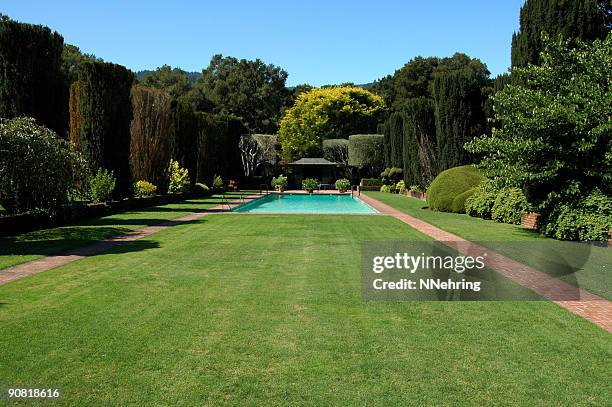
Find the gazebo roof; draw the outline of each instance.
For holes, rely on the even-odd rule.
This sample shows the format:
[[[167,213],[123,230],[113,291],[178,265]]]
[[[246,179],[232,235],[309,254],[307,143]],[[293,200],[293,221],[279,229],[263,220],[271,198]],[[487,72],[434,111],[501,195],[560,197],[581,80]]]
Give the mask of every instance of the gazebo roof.
[[[297,166],[337,166],[337,163],[329,161],[324,158],[302,158],[294,162],[288,164],[288,165]]]

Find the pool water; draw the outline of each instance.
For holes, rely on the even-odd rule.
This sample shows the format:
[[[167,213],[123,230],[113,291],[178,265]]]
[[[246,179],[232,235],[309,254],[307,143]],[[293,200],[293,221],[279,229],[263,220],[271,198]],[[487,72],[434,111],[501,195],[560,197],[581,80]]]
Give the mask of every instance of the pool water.
[[[238,212],[279,213],[302,213],[365,214],[378,213],[375,209],[365,203],[356,197],[348,195],[318,194],[279,194],[273,193],[235,208],[233,211]]]

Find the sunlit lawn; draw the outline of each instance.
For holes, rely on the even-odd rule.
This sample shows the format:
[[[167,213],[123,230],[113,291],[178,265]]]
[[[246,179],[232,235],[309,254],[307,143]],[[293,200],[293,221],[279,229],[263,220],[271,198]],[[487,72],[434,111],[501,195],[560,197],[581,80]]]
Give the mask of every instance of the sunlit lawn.
[[[359,243],[363,240],[410,240],[426,238],[397,220],[382,216],[221,215],[211,216],[153,234],[141,241],[0,287],[0,382],[5,385],[61,387],[67,405],[416,405],[606,405],[612,397],[609,380],[612,339],[607,332],[549,302],[368,302],[361,299]],[[127,225],[148,223],[123,217]]]

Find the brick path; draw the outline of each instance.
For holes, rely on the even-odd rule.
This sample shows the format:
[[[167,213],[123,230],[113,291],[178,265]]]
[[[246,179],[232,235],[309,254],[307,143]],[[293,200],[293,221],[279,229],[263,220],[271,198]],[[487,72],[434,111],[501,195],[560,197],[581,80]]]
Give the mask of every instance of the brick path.
[[[531,290],[571,312],[596,324],[609,332],[612,332],[612,302],[581,289],[575,287],[547,274],[520,263],[434,226],[428,223],[404,213],[369,196],[361,195],[361,199],[382,213],[396,218],[409,225],[415,229],[439,241],[465,255],[474,255],[484,251],[488,253],[487,260],[487,265],[500,274]]]
[[[0,271],[0,286],[13,281],[76,261],[91,256],[103,253],[114,247],[120,246],[143,238],[164,229],[196,220],[215,212],[225,212],[240,204],[241,200],[237,200],[233,200],[225,204],[215,206],[203,212],[192,213],[172,220],[164,221],[156,225],[150,226],[130,232],[82,247],[70,250],[60,254],[52,255],[36,260],[20,264]],[[253,200],[261,195],[250,195],[242,198],[246,200]]]

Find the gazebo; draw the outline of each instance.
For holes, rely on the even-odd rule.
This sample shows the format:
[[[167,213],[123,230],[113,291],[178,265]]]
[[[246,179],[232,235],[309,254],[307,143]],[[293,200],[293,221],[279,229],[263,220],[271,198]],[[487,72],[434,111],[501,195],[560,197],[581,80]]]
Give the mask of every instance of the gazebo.
[[[324,158],[302,158],[294,162],[286,164],[292,169],[289,178],[289,183],[296,187],[301,187],[302,180],[308,178],[314,178],[323,184],[332,184],[336,181],[338,173],[338,164],[330,161]]]

